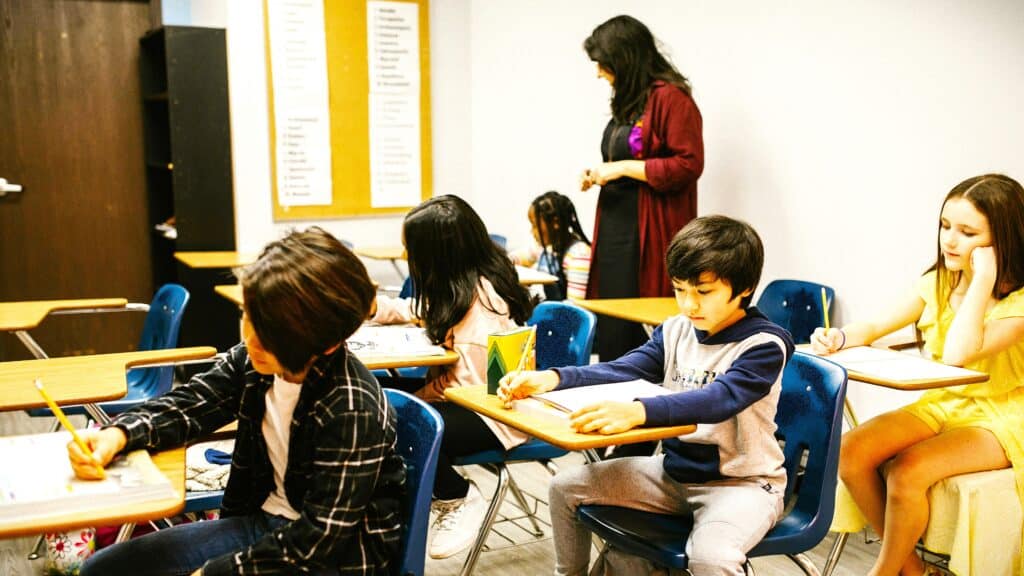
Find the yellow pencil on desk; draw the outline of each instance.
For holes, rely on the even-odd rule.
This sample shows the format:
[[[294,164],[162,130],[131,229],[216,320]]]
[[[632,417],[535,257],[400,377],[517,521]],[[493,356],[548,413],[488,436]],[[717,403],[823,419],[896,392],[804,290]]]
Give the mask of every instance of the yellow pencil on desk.
[[[825,287],[821,287],[821,294],[822,306],[824,321],[824,327],[826,331],[830,329],[829,317],[829,313],[827,300],[826,291]]]
[[[533,326],[527,338],[516,369],[516,372],[522,372],[525,367],[525,363],[534,343],[536,331],[536,326]]]
[[[105,471],[82,438],[77,433],[65,414],[48,393],[45,389],[40,379],[36,377],[34,384],[48,406],[58,420],[70,433],[73,439],[85,455],[95,462],[100,473],[101,477],[106,477]]]

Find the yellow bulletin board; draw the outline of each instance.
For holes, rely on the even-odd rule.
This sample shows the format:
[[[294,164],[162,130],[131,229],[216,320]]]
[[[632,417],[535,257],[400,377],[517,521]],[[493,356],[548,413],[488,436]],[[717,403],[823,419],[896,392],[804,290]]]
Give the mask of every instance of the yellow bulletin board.
[[[369,121],[369,74],[366,0],[323,0],[326,42],[330,121],[332,198],[330,204],[307,206],[281,206],[277,182],[276,137],[270,39],[267,4],[264,0],[264,11],[270,131],[271,176],[274,220],[337,218],[372,215],[403,214],[411,207],[375,208],[371,206]],[[428,0],[397,0],[418,5],[418,19],[420,70],[420,99],[421,201],[432,197],[432,162],[431,145]]]

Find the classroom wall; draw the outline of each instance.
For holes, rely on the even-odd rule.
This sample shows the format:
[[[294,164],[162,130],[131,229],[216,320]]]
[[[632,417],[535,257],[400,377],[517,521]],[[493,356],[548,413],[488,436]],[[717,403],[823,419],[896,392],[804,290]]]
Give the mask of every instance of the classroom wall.
[[[1024,91],[1024,69],[1017,60],[1024,51],[1024,3],[1008,0],[972,2],[919,0],[843,3],[796,0],[781,3],[654,0],[642,3],[607,0],[433,0],[430,7],[435,193],[458,193],[472,202],[493,231],[509,236],[513,245],[529,239],[525,214],[530,198],[548,189],[571,193],[581,170],[599,161],[599,139],[607,118],[609,90],[580,46],[595,25],[626,10],[649,25],[690,80],[704,119],[706,166],[700,182],[699,212],[728,214],[751,222],[762,234],[768,251],[763,282],[782,277],[807,278],[830,284],[836,289],[838,321],[864,317],[911,286],[915,275],[933,260],[935,224],[942,196],[961,178],[998,170],[1024,180],[1024,118],[1017,103]],[[265,70],[261,11],[245,0],[227,0],[236,188],[236,223],[240,249],[254,249],[296,223],[272,223],[266,131]],[[362,244],[392,243],[400,233],[398,217],[322,222],[340,236]],[[596,195],[572,192],[586,229],[592,226]]]

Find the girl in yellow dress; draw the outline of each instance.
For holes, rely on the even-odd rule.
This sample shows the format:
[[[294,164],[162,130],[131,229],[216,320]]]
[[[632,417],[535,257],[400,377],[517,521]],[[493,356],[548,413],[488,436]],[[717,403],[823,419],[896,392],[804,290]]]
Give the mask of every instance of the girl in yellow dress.
[[[869,575],[921,575],[926,567],[913,550],[929,519],[927,489],[938,481],[959,474],[1014,467],[1018,494],[1024,499],[1024,288],[1024,190],[1018,182],[1004,175],[990,174],[964,180],[949,192],[940,211],[936,264],[918,280],[917,289],[879,319],[826,330],[819,328],[811,337],[814,352],[829,353],[847,347],[865,345],[914,321],[921,332],[926,352],[938,361],[990,374],[988,382],[928,391],[913,404],[879,416],[851,430],[843,437],[839,474],[861,511],[882,539],[881,551]],[[878,468],[891,460],[884,479]]]

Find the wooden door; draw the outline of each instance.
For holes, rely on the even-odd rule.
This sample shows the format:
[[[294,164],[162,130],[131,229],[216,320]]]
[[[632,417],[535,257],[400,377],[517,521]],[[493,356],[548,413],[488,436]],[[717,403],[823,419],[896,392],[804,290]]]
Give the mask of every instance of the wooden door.
[[[150,233],[147,222],[138,63],[139,39],[149,27],[149,5],[145,2],[91,0],[0,0],[0,177],[23,186],[23,191],[0,197],[0,301],[98,297],[127,297],[130,301],[149,302],[154,291],[149,260]],[[31,333],[50,356],[135,349],[142,322],[142,314],[121,313],[84,316],[52,316]],[[1,334],[0,361],[31,357],[12,334]]]

